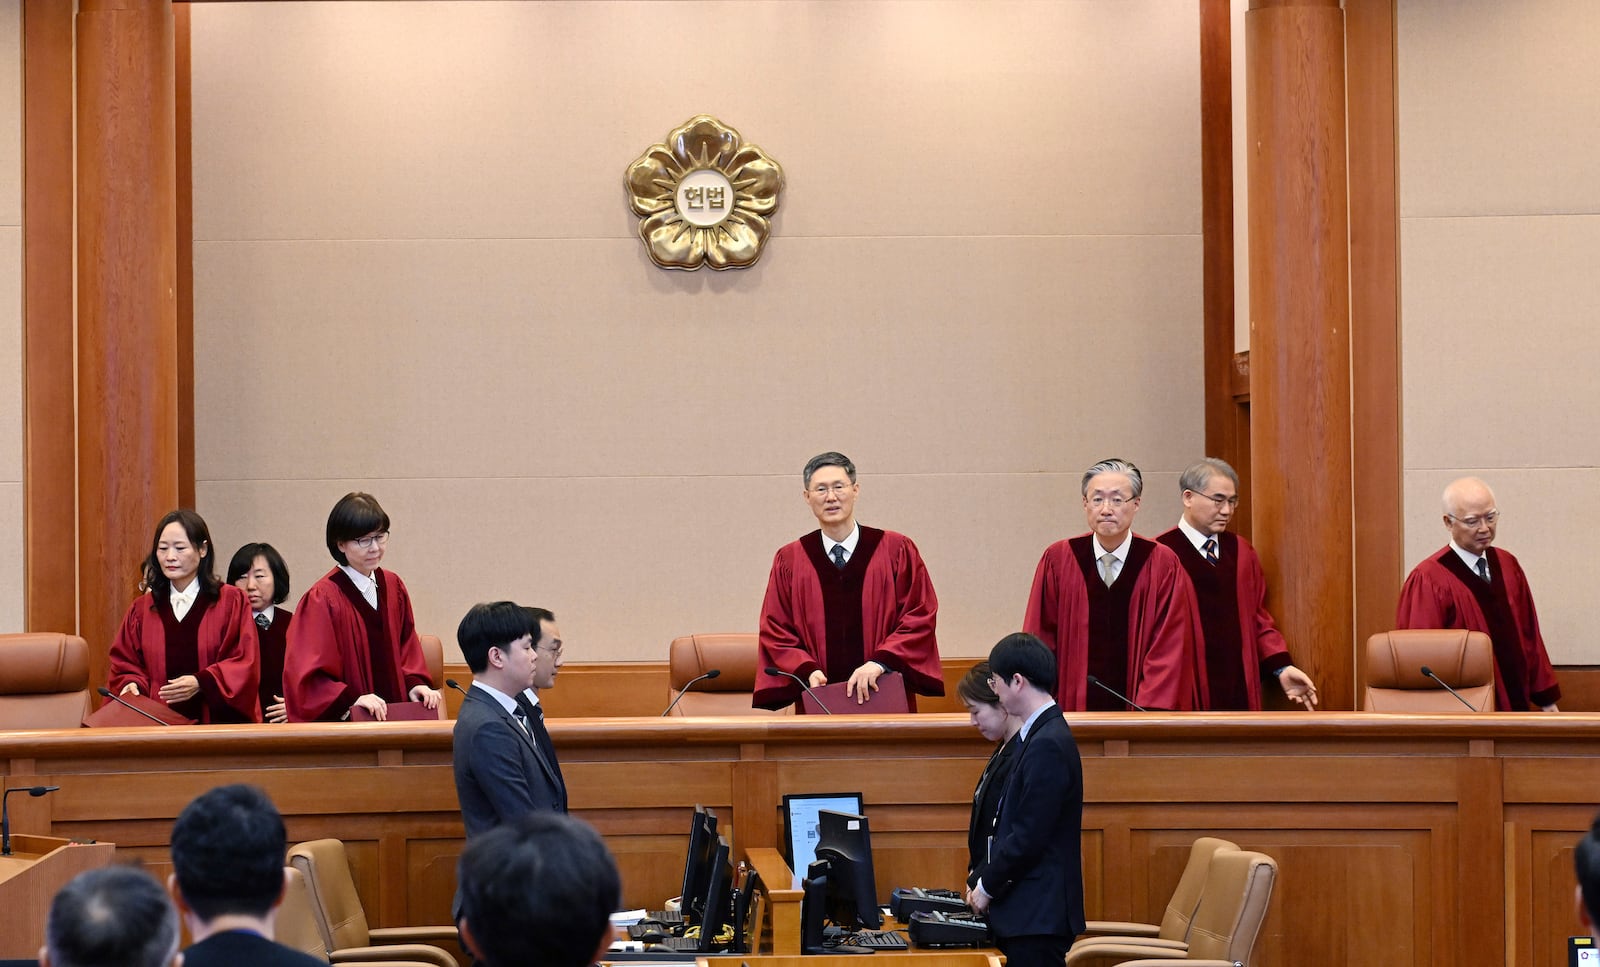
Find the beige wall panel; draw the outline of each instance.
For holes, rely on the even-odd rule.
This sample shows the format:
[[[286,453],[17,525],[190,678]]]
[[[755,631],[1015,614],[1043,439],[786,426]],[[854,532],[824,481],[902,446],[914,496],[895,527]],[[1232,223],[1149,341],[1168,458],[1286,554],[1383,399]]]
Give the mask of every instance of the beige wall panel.
[[[1192,456],[1201,434],[1199,238],[780,239],[767,259],[750,271],[728,275],[661,273],[626,240],[250,244],[196,244],[197,474],[200,480],[514,476],[564,477],[791,473],[811,453],[837,446],[873,473],[1074,470],[1114,451],[1156,469],[1174,469]]]
[[[1200,232],[1197,9],[1192,0],[1011,3],[979,2],[596,3],[226,3],[193,7],[195,232],[197,239],[623,237],[636,230],[623,193],[622,172],[648,145],[694,114],[710,113],[735,126],[784,165],[790,183],[778,221],[782,235],[1115,234]]]
[[[1587,0],[1403,0],[1397,5],[1401,216],[1600,212],[1600,179],[1595,178],[1595,158],[1600,155],[1600,64],[1594,56],[1600,45],[1600,4]]]
[[[1593,415],[1600,410],[1600,386],[1594,379],[1594,361],[1600,358],[1600,333],[1593,324],[1600,311],[1600,292],[1595,271],[1595,253],[1600,250],[1600,216],[1562,217],[1407,219],[1402,221],[1404,458],[1408,470],[1459,467],[1591,467],[1600,465],[1600,434],[1593,433]]]
[[[22,262],[21,227],[16,225],[0,226],[0,633],[24,631],[23,581],[22,416],[22,294],[21,290]],[[0,116],[4,116],[4,106],[0,104]]]
[[[1406,507],[1406,569],[1443,547],[1450,539],[1442,521],[1441,493],[1450,480],[1469,474],[1484,477],[1494,489],[1498,508],[1505,515],[1498,526],[1496,544],[1517,556],[1534,592],[1543,636],[1552,661],[1557,664],[1600,665],[1600,644],[1593,632],[1594,582],[1592,540],[1564,509],[1600,506],[1600,470],[1593,468],[1478,468],[1408,471],[1405,475]]]
[[[25,631],[23,589],[24,577],[22,548],[24,540],[22,524],[23,495],[21,482],[0,482],[0,546],[12,551],[0,556],[0,634]]]
[[[580,481],[544,478],[200,482],[196,497],[224,560],[245,540],[266,539],[284,552],[291,570],[292,602],[332,565],[321,536],[327,510],[338,496],[357,485],[377,492],[394,521],[394,537],[384,564],[407,581],[421,631],[440,634],[454,655],[454,630],[466,608],[476,601],[504,596],[555,610],[575,660],[663,660],[670,638],[689,632],[755,630],[772,553],[781,545],[815,526],[790,475],[680,479],[606,478]],[[863,471],[859,518],[870,524],[903,531],[918,542],[939,595],[941,653],[953,656],[982,655],[998,638],[1019,626],[1034,567],[1048,542],[1084,531],[1076,474],[1004,474],[873,476]],[[1176,473],[1152,474],[1140,530],[1161,531],[1177,518]]]
[[[0,226],[21,226],[22,173],[21,156],[22,123],[21,0],[0,0]],[[10,319],[9,315],[0,314],[0,318]],[[5,311],[9,311],[12,303],[7,303]]]

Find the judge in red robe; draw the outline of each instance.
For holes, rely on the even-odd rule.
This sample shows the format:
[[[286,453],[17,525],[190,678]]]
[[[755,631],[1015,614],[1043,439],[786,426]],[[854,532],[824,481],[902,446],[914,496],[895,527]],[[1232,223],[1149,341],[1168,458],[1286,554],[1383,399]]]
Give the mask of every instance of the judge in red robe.
[[[441,694],[433,687],[416,631],[408,591],[397,576],[378,568],[388,542],[390,519],[373,496],[354,492],[343,497],[331,512],[327,526],[327,546],[339,565],[313,584],[299,602],[288,635],[284,679],[286,704],[290,722],[346,720],[357,705],[377,719],[385,719],[389,702],[422,702],[428,709],[437,709]]]
[[[1184,510],[1178,526],[1156,538],[1176,554],[1193,586],[1198,604],[1202,634],[1201,656],[1208,692],[1205,707],[1211,710],[1261,710],[1263,680],[1272,677],[1288,698],[1314,709],[1318,698],[1313,680],[1291,662],[1285,641],[1265,607],[1266,585],[1259,558],[1247,540],[1226,531],[1238,501],[1238,476],[1231,466],[1218,458],[1205,458],[1185,470],[1179,481]]]
[[[1083,477],[1082,492],[1090,533],[1051,544],[1039,562],[1024,616],[1024,629],[1050,646],[1058,658],[1057,702],[1065,711],[1128,711],[1128,704],[1088,681],[1091,675],[1145,709],[1188,710],[1205,707],[1204,669],[1197,662],[1199,619],[1193,590],[1175,554],[1168,547],[1132,534],[1132,523],[1142,495],[1142,478],[1136,465],[1116,457],[1096,463]]]
[[[1558,711],[1560,689],[1541,634],[1532,593],[1523,570],[1513,555],[1493,546],[1499,514],[1493,493],[1483,481],[1470,477],[1453,481],[1444,492],[1444,523],[1451,536],[1450,544],[1415,566],[1402,588],[1396,623],[1399,628],[1449,628],[1483,632],[1490,637],[1495,658],[1497,711],[1528,711],[1532,705],[1547,711]]]
[[[287,714],[283,683],[283,674],[288,630],[293,614],[281,605],[286,600],[290,587],[287,567],[280,553],[270,544],[257,542],[243,545],[235,553],[228,567],[227,582],[243,591],[248,598],[259,641],[260,665],[260,705],[264,721],[271,723],[287,722]]]
[[[812,688],[842,680],[855,700],[864,702],[885,670],[901,673],[911,709],[915,709],[914,694],[943,695],[944,686],[935,633],[937,597],[916,545],[902,534],[858,525],[853,508],[859,491],[854,464],[843,455],[832,451],[813,458],[803,471],[804,497],[822,527],[777,550],[771,570],[760,622],[758,672],[752,706],[775,709],[796,703],[802,689],[789,677],[766,673],[773,666],[799,678]]]
[[[202,724],[262,721],[256,698],[259,677],[257,636],[244,593],[217,580],[208,527],[200,516],[191,510],[176,510],[161,519],[143,568],[145,593],[132,603],[109,650],[110,675],[108,689],[118,695],[142,695],[164,702],[176,712]]]

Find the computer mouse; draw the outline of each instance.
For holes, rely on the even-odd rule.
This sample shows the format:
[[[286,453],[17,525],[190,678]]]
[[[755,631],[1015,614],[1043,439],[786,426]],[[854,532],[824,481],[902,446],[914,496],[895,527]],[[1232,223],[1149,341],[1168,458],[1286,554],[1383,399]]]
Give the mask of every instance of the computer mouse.
[[[670,935],[660,924],[656,924],[640,932],[635,939],[647,945],[664,943]]]

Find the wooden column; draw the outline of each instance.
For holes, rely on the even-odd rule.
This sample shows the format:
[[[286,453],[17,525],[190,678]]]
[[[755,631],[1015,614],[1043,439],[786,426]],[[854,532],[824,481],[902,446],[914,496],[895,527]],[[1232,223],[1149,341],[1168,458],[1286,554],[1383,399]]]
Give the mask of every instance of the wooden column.
[[[1347,709],[1354,707],[1349,294],[1343,14],[1338,0],[1252,0],[1246,15],[1249,242],[1254,542],[1260,547],[1276,617],[1299,663],[1316,679],[1326,708]]]
[[[170,0],[81,0],[77,24],[78,317],[77,336],[78,394],[79,633],[89,641],[95,661],[90,673],[95,681],[105,680],[104,655],[135,589],[138,563],[148,551],[153,525],[178,500],[175,180],[174,25]]]

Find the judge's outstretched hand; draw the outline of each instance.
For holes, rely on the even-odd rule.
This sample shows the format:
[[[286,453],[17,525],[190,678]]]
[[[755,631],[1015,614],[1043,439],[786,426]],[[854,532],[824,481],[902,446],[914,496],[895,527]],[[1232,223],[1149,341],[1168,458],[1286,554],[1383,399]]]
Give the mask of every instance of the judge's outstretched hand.
[[[360,696],[352,705],[364,709],[372,715],[375,720],[382,721],[386,720],[387,703],[379,696],[374,693],[370,693]]]
[[[884,667],[875,661],[867,661],[854,671],[847,683],[847,694],[856,699],[858,705],[863,704],[870,698],[870,692],[877,691],[876,681],[884,672]]]
[[[197,677],[192,675],[184,675],[171,680],[161,687],[158,693],[159,698],[168,704],[185,701],[192,698],[200,693],[200,687]]]
[[[412,701],[422,702],[426,708],[432,710],[437,709],[441,698],[441,692],[426,685],[417,685],[410,690],[409,697]]]
[[[808,685],[812,688],[817,688],[827,684],[827,679],[826,674],[819,669],[812,672],[808,679]]]
[[[120,690],[119,695],[124,696],[131,694],[137,696],[141,694],[138,684],[134,682],[129,682]]]
[[[285,700],[284,696],[276,695],[274,703],[267,706],[265,710],[265,718],[268,723],[284,723],[288,721]]]
[[[1307,710],[1315,710],[1318,698],[1315,685],[1306,673],[1291,664],[1285,667],[1278,679],[1280,685],[1289,699],[1305,706]]]

